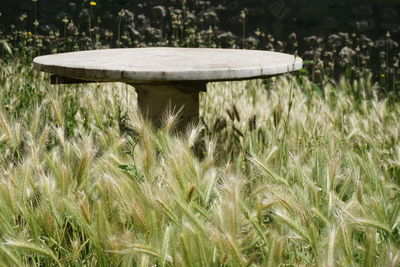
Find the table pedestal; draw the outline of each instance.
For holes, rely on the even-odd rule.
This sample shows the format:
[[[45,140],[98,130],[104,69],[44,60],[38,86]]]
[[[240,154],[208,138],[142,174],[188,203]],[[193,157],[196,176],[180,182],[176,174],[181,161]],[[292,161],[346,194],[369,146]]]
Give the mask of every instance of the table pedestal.
[[[178,82],[180,83],[152,84],[130,84],[136,88],[138,96],[138,104],[145,117],[149,118],[156,126],[160,126],[163,115],[168,109],[174,113],[180,111],[179,122],[178,128],[184,128],[189,122],[196,122],[199,118],[199,93],[206,90],[206,82]]]

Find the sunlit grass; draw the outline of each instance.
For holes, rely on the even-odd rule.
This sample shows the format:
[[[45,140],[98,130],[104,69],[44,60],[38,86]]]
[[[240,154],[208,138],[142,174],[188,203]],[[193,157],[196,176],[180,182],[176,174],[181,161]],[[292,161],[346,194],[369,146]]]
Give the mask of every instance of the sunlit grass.
[[[167,117],[164,128],[154,129],[137,113],[134,89],[122,84],[95,84],[51,87],[46,77],[17,62],[1,65],[0,98],[0,262],[6,265],[89,265],[112,266],[116,265],[205,266],[275,266],[279,265],[354,266],[398,266],[400,260],[400,104],[377,96],[375,87],[366,79],[354,85],[342,80],[337,86],[326,85],[322,91],[316,91],[311,83],[306,80],[301,83],[289,78],[276,79],[269,85],[259,80],[243,82],[211,84],[206,95],[202,95],[201,112],[204,123],[193,127],[180,134],[174,132],[174,120]]]

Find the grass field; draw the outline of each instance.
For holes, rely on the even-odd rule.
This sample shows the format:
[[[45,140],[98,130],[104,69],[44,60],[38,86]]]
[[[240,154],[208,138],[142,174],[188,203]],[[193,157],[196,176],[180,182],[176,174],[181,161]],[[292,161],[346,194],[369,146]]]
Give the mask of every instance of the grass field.
[[[153,129],[136,110],[134,88],[121,84],[96,84],[53,87],[49,85],[48,77],[31,70],[31,66],[15,62],[0,64],[0,265],[7,266],[263,266],[400,266],[400,102],[378,94],[375,86],[366,78],[351,84],[345,81],[319,88],[305,79],[279,78],[268,83],[259,80],[243,82],[211,84],[206,95],[202,95],[201,112],[204,123],[195,125],[179,135],[174,129],[176,115],[167,112],[162,129]]]

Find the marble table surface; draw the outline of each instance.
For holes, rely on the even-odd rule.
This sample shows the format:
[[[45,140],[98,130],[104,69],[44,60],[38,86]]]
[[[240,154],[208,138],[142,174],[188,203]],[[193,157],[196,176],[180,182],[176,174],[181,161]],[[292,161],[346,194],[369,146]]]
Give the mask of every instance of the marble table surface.
[[[288,54],[274,52],[255,50],[226,49],[192,48],[174,48],[161,47],[157,48],[132,48],[92,50],[40,56],[34,59],[34,68],[38,70],[61,76],[84,80],[97,81],[116,81],[130,83],[166,83],[174,81],[201,81],[205,82],[216,81],[238,80],[267,77],[298,70],[302,67],[302,59]]]

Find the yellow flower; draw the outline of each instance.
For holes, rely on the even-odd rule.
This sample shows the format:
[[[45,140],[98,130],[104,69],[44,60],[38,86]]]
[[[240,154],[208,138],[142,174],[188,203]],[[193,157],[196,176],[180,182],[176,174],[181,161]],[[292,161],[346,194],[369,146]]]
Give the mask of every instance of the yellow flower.
[[[381,73],[380,76],[381,78],[385,78],[385,74],[383,73]]]
[[[90,6],[96,6],[98,4],[94,1],[90,1]]]

